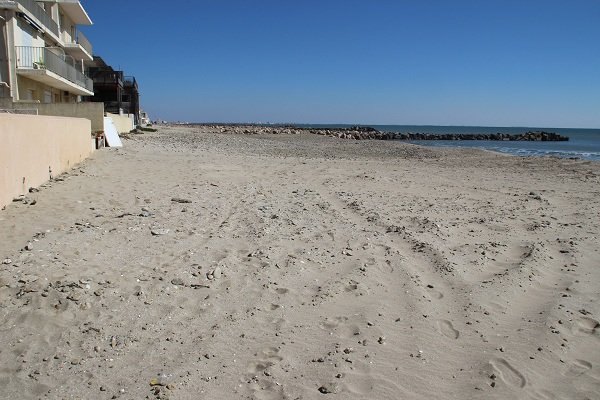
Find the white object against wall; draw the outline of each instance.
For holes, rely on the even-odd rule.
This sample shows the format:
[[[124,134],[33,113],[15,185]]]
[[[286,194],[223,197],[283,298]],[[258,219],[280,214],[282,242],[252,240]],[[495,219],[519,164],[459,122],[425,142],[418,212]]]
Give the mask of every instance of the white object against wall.
[[[122,147],[123,145],[116,128],[111,118],[109,117],[104,117],[104,133],[107,143],[109,147]]]

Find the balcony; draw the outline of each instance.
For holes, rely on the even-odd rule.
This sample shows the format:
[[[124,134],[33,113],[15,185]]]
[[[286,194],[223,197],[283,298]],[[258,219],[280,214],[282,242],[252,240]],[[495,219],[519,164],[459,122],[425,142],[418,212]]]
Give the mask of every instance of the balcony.
[[[57,24],[35,0],[16,0],[12,1],[6,0],[0,0],[0,8],[13,9],[18,12],[21,12],[28,21],[40,31],[50,33],[57,39],[59,38],[59,28]]]
[[[90,68],[90,75],[92,78],[96,87],[102,86],[115,87],[123,88],[123,77],[121,71],[93,71]]]
[[[58,42],[64,43],[64,47],[74,56],[79,59],[93,59],[92,47],[89,41],[81,32],[77,32],[74,38],[65,34],[61,35],[59,26],[39,3],[51,3],[58,2],[62,10],[67,13],[74,23],[80,25],[91,25],[92,23],[81,3],[77,0],[0,0],[0,9],[9,9],[14,10],[18,13],[34,27],[41,32],[45,32]]]
[[[85,59],[91,61],[93,60],[93,56],[92,45],[82,32],[76,31],[74,39],[67,35],[63,35],[63,39],[65,50],[71,54],[74,58],[79,59]]]
[[[45,84],[52,87],[71,92],[75,94],[87,96],[93,96],[93,81],[76,68],[65,61],[65,57],[54,53],[52,48],[42,47],[15,46],[17,73],[28,78]]]
[[[125,76],[124,81],[124,87],[132,87],[136,89],[136,91],[138,86],[135,77],[131,76]]]

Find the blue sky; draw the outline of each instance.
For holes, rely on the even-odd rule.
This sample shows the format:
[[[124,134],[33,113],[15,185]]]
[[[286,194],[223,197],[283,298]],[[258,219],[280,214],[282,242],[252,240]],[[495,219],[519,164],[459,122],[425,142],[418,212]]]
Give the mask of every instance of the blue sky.
[[[82,29],[94,45],[94,53],[101,56],[110,64],[136,77],[140,85],[142,106],[156,119],[192,121],[466,125],[566,127],[600,128],[600,1],[596,0],[470,0],[362,0],[309,0],[295,1],[279,0],[145,1],[81,0],[95,25]]]

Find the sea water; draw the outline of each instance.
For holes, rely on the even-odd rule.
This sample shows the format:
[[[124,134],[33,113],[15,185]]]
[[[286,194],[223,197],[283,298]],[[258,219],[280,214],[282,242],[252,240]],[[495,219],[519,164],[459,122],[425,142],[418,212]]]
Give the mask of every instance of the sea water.
[[[522,156],[550,156],[568,158],[577,158],[600,161],[600,129],[548,128],[526,127],[489,127],[467,126],[427,126],[399,125],[368,125],[378,130],[388,132],[443,134],[490,134],[494,133],[521,134],[530,131],[540,131],[553,132],[568,137],[569,141],[561,142],[521,141],[501,141],[481,140],[471,141],[449,140],[411,141],[406,142],[427,146],[444,147],[463,147],[476,148]],[[351,125],[298,125],[306,127],[324,127],[337,128],[347,127]]]

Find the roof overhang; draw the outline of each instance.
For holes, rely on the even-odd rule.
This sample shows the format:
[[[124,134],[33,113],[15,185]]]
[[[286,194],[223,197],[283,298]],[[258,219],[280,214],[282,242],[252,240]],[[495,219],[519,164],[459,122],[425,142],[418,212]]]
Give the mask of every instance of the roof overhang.
[[[80,25],[91,25],[93,24],[90,18],[80,2],[81,1],[75,0],[60,0],[58,3],[60,6],[74,23]]]
[[[76,43],[65,43],[64,46],[65,51],[69,53],[71,55],[76,59],[81,59],[87,61],[91,61],[93,60],[93,56],[87,52],[85,48],[83,48],[80,44]]]

